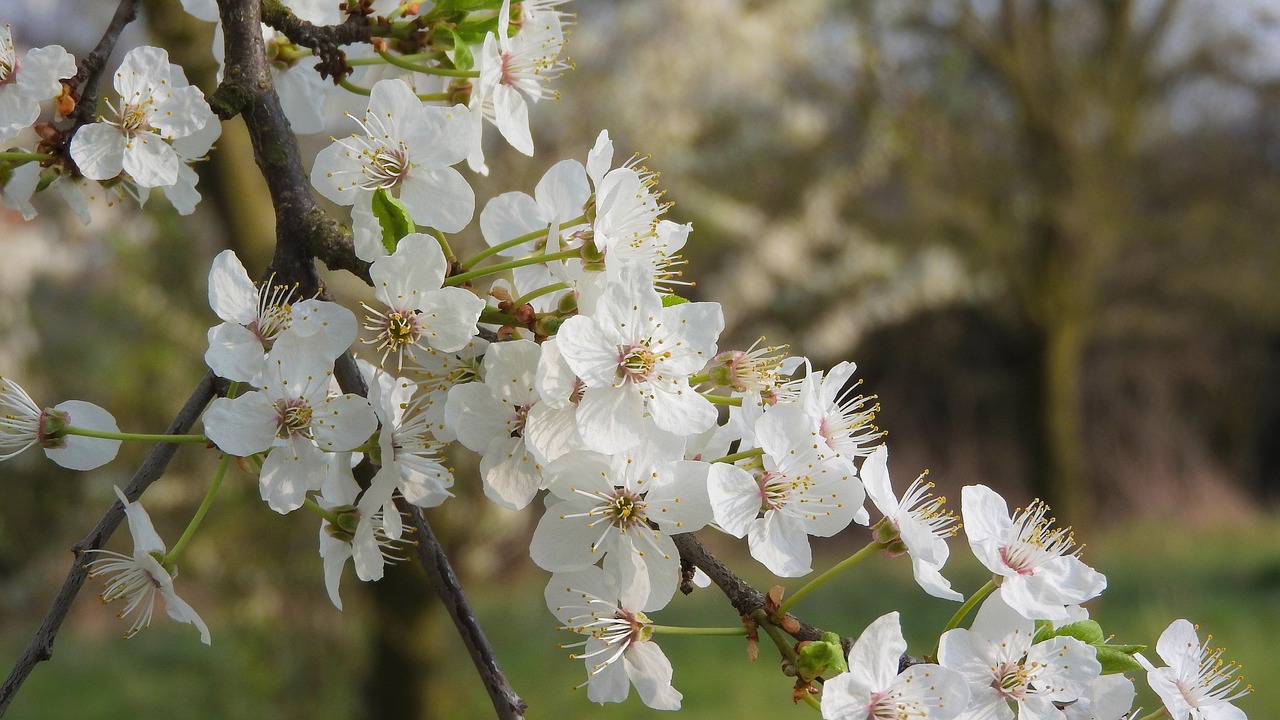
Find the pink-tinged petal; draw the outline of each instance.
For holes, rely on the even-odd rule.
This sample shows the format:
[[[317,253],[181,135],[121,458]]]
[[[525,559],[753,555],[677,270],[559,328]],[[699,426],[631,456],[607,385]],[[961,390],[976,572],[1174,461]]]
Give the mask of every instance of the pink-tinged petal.
[[[106,464],[116,457],[122,441],[71,435],[63,437],[63,447],[45,449],[45,454],[52,461],[65,468],[81,471],[91,470]],[[119,429],[113,416],[106,410],[91,403],[73,400],[60,403],[52,409],[67,414],[70,425],[86,429],[117,433]]]
[[[542,475],[533,456],[526,447],[523,438],[496,437],[489,445],[482,459],[480,470],[483,479],[485,496],[500,506],[513,510],[523,509],[533,500],[542,483]]]
[[[535,197],[543,218],[558,218],[562,221],[568,221],[583,214],[583,208],[590,196],[591,191],[583,165],[575,160],[567,159],[554,164],[541,178],[535,188]]]
[[[640,442],[645,428],[643,399],[631,386],[625,386],[620,388],[589,388],[584,391],[575,418],[579,432],[586,446],[596,451],[610,454],[624,451]]]
[[[873,621],[858,638],[848,656],[849,674],[857,678],[861,684],[875,692],[882,692],[888,689],[893,680],[897,676],[900,657],[908,648],[902,634],[898,612],[891,612]]]
[[[180,161],[173,149],[157,135],[143,134],[126,140],[122,161],[122,168],[135,182],[139,187],[148,188],[165,186],[174,184],[177,180]]]
[[[71,156],[84,177],[94,180],[109,180],[118,176],[122,170],[126,139],[117,129],[103,122],[99,122],[81,126],[72,139],[70,149]]]
[[[703,432],[715,425],[718,415],[716,407],[702,395],[685,384],[665,386],[658,386],[651,384],[652,393],[648,398],[647,408],[655,424],[663,430],[683,436],[691,435]]]
[[[752,556],[779,577],[800,577],[811,572],[811,550],[806,532],[797,522],[777,511],[767,511],[763,517],[753,522],[748,532],[749,548]]]
[[[715,521],[725,531],[739,538],[745,536],[757,517],[762,507],[762,495],[759,485],[748,472],[736,466],[725,463],[713,463],[708,474],[708,491]]]
[[[508,86],[500,84],[494,90],[493,95],[495,110],[495,123],[500,133],[513,148],[527,156],[532,156],[535,150],[529,127],[528,110],[526,100],[520,92]]]
[[[533,198],[522,192],[514,191],[495,196],[486,204],[480,215],[480,226],[483,237],[488,245],[495,246],[537,230],[546,230],[547,224],[543,219],[538,205]],[[523,257],[534,250],[538,241],[534,239],[500,252],[500,256]]]
[[[210,404],[203,417],[205,433],[216,446],[227,454],[239,457],[245,457],[270,449],[276,439],[277,425],[277,415],[273,401],[261,392],[250,392],[236,398],[216,398]]]
[[[422,337],[428,345],[444,352],[456,352],[467,346],[478,332],[477,323],[486,304],[483,300],[468,290],[455,287],[448,287],[423,293],[418,318],[422,325]]]
[[[655,643],[646,641],[632,644],[624,653],[623,660],[627,673],[645,705],[656,710],[680,710],[682,695],[672,687],[673,668],[670,662]]]
[[[287,445],[277,447],[267,455],[260,473],[260,486],[261,496],[271,509],[281,514],[286,514],[301,507],[308,491],[320,490],[327,471],[327,465],[323,453],[308,441],[298,439]]]
[[[415,223],[433,228],[445,233],[456,233],[465,228],[473,218],[475,201],[474,192],[461,174],[449,167],[432,171],[417,171],[402,182],[400,197]]]

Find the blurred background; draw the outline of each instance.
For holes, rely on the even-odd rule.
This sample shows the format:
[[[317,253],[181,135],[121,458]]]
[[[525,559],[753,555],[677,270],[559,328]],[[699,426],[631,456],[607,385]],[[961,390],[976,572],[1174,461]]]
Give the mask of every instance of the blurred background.
[[[636,151],[660,177],[672,219],[695,224],[686,255],[695,299],[723,302],[728,326],[722,347],[747,346],[760,335],[824,366],[855,360],[865,393],[877,395],[899,488],[925,469],[958,509],[959,487],[981,481],[1019,505],[1044,497],[1086,546],[1084,559],[1109,577],[1110,589],[1089,608],[1117,642],[1151,644],[1173,618],[1191,618],[1259,690],[1238,704],[1254,718],[1280,717],[1274,649],[1280,642],[1280,241],[1280,3],[1275,0],[840,0],[582,1],[567,51],[578,67],[555,84],[563,97],[532,109],[537,156],[523,158],[486,129],[490,177],[469,176],[481,200],[509,189],[528,191],[557,159],[583,159],[600,129],[609,128],[620,160]],[[213,647],[164,618],[130,641],[91,580],[54,649],[14,702],[9,718],[212,718],[485,717],[488,704],[464,651],[414,563],[399,564],[375,587],[346,578],[342,613],[324,595],[315,519],[266,510],[251,475],[232,476],[181,566],[180,590],[212,627]],[[0,372],[21,382],[43,407],[74,397],[109,407],[126,430],[161,430],[203,373],[206,271],[215,253],[232,246],[255,275],[271,257],[272,217],[239,120],[231,121],[200,175],[204,204],[182,219],[162,202],[98,208],[88,229],[50,198],[35,223],[0,214]],[[457,457],[459,497],[427,515],[445,539],[499,654],[535,717],[653,717],[637,699],[601,710],[570,689],[585,678],[540,600],[547,575],[527,561],[527,541],[537,513],[512,514],[485,503],[473,481],[472,458]],[[64,472],[33,451],[0,466],[0,665],[7,667],[29,638],[67,570],[70,546],[91,527],[147,449],[125,448],[117,462],[87,475]],[[689,717],[802,717],[768,651],[752,666],[738,640],[663,639]],[[799,607],[806,619],[851,635],[888,610],[900,607],[915,654],[926,652],[955,607],[915,590],[907,561],[877,558],[826,587]],[[5,7],[20,45],[62,44],[79,58],[95,43],[115,7],[66,1]],[[215,86],[211,27],[186,17],[171,0],[151,0],[125,42],[161,44],[207,94]],[[163,537],[176,539],[208,486],[214,459],[191,448],[143,498]],[[700,591],[656,615],[664,625],[731,625],[735,614],[715,591]],[[759,588],[776,582],[737,546],[707,530],[702,537]],[[985,580],[959,537],[946,575],[966,594]],[[818,547],[820,568],[866,543],[857,526]],[[334,277],[339,294],[354,309],[363,289]]]

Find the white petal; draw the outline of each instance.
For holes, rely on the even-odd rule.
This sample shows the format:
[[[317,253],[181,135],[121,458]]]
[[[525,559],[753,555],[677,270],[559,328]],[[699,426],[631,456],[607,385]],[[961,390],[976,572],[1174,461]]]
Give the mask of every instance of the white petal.
[[[127,140],[123,151],[122,168],[135,182],[139,187],[148,188],[172,185],[177,181],[180,161],[175,151],[157,135],[149,134],[142,134]]]
[[[403,181],[399,198],[405,205],[415,223],[431,227],[445,233],[457,233],[469,225],[474,213],[475,199],[473,190],[460,173],[448,167],[432,171],[414,173]]]
[[[579,432],[585,444],[591,449],[606,453],[616,453],[635,446],[643,436],[645,425],[643,418],[644,406],[642,398],[630,385],[619,388],[589,388],[584,391],[575,418]]]
[[[736,466],[725,463],[713,463],[709,471],[708,480],[708,491],[716,523],[727,532],[740,538],[746,535],[761,509],[761,491],[755,479],[746,471]]]
[[[122,441],[71,435],[64,436],[64,446],[57,448],[45,448],[45,454],[58,465],[72,470],[87,471],[104,465],[116,457]],[[59,403],[52,410],[67,413],[70,424],[80,428],[117,433],[119,429],[113,416],[106,410],[91,403],[73,400]]]
[[[750,554],[776,575],[783,577],[799,577],[811,573],[811,550],[807,535],[799,524],[777,511],[767,511],[763,517],[752,523],[748,533]]]
[[[125,137],[115,128],[103,122],[99,122],[86,125],[80,128],[72,139],[70,153],[81,173],[87,178],[95,180],[107,180],[115,178],[121,173],[126,141]]]
[[[292,445],[278,447],[268,454],[261,470],[260,479],[261,496],[271,509],[281,514],[286,514],[302,506],[307,492],[318,490],[321,486],[327,470],[326,463],[322,453],[308,441],[296,440]]]
[[[630,679],[645,705],[658,710],[680,710],[682,696],[671,684],[673,669],[670,662],[655,643],[646,641],[632,644],[622,656]]]

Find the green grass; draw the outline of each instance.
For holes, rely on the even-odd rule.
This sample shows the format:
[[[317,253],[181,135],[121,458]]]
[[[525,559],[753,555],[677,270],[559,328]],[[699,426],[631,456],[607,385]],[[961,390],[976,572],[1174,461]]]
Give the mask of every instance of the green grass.
[[[59,638],[54,660],[37,669],[7,715],[12,720],[139,718],[347,718],[353,716],[357,693],[350,660],[337,648],[283,666],[269,629],[214,628],[214,647],[202,647],[191,629],[160,618],[155,627],[128,642],[67,632]],[[1275,687],[1280,683],[1280,671],[1271,659],[1280,642],[1280,530],[1272,523],[1206,534],[1152,529],[1106,535],[1088,546],[1084,559],[1109,577],[1109,591],[1089,605],[1093,615],[1118,642],[1151,644],[1173,618],[1188,617],[1227,649],[1224,657],[1244,664],[1246,678],[1260,691],[1237,703],[1252,718],[1280,717]],[[600,708],[571,687],[585,679],[582,661],[571,661],[554,643],[574,641],[570,634],[557,632],[541,601],[544,576],[534,572],[502,590],[483,590],[473,599],[515,687],[530,704],[530,718],[646,718],[663,716],[632,697],[627,703]],[[680,717],[698,720],[729,717],[816,718],[816,712],[790,703],[790,682],[778,673],[776,652],[765,642],[758,663],[748,663],[739,637],[667,637],[659,640],[675,667],[675,686],[686,696]],[[873,557],[809,596],[796,610],[816,624],[851,635],[888,610],[900,609],[913,655],[927,652],[956,605],[924,596],[912,583],[908,560]],[[464,650],[445,625],[437,628],[443,671],[430,685],[431,703],[446,718],[490,717],[489,706]],[[702,590],[688,598],[678,597],[654,619],[668,625],[733,625],[738,618],[714,590]],[[985,581],[979,566],[957,542],[947,574],[962,592],[971,591]],[[748,558],[730,563],[760,587],[775,581]],[[6,657],[13,657],[24,638],[5,638]],[[1138,700],[1149,710],[1156,706],[1148,691]]]

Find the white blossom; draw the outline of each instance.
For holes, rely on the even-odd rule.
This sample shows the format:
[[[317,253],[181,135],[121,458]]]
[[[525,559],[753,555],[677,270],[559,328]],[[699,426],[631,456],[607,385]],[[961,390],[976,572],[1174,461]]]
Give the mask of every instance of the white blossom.
[[[1245,679],[1238,675],[1240,665],[1222,661],[1223,648],[1210,648],[1211,635],[1203,643],[1198,639],[1197,626],[1184,619],[1178,619],[1171,623],[1161,635],[1156,644],[1156,653],[1166,663],[1166,667],[1157,668],[1140,655],[1136,656],[1147,670],[1147,681],[1159,697],[1172,720],[1245,720],[1246,714],[1231,703],[1252,692],[1252,686],[1241,686]]]
[[[11,27],[7,24],[0,26],[0,142],[8,142],[34,123],[39,116],[41,102],[57,97],[62,91],[61,79],[72,77],[76,72],[75,60],[62,46],[52,45],[30,49],[20,56],[12,40]]]

